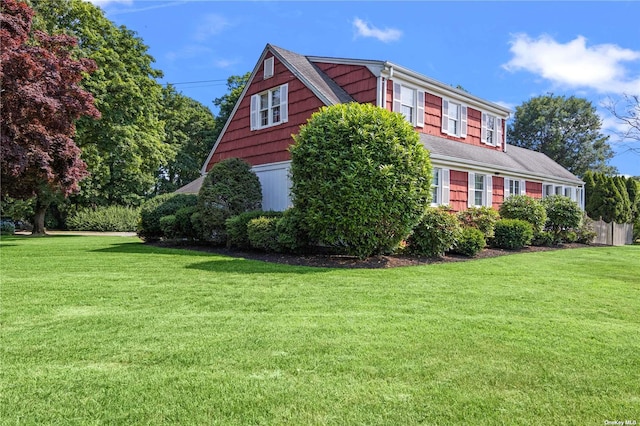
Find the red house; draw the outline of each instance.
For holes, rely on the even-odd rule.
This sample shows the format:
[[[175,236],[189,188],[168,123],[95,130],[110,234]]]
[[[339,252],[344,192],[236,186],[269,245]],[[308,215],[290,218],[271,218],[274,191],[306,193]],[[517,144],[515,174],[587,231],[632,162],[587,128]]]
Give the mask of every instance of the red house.
[[[292,137],[314,112],[323,106],[349,102],[369,103],[403,114],[419,133],[422,142],[429,151],[434,170],[433,183],[433,205],[447,204],[457,211],[473,206],[498,206],[511,194],[524,194],[537,198],[553,194],[567,195],[584,206],[584,183],[578,178],[544,154],[506,144],[505,123],[511,112],[507,109],[393,63],[384,61],[305,56],[268,44],[262,53],[246,86],[202,169],[203,175],[217,162],[230,157],[243,158],[251,164],[261,182],[263,191],[263,209],[283,210],[291,205],[289,172],[290,162],[288,147],[293,141]]]

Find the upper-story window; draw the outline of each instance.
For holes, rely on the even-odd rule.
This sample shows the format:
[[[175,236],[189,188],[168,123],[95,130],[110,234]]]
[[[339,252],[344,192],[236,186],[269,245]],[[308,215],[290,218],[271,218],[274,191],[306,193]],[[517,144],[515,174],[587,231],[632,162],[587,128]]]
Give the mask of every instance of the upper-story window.
[[[502,132],[502,120],[494,115],[486,113],[482,113],[482,130],[481,139],[483,143],[494,146],[501,146]]]
[[[401,113],[409,123],[416,127],[424,127],[424,115],[425,95],[424,91],[403,85],[399,83],[393,83],[393,111]]]
[[[454,102],[447,99],[443,99],[442,104],[442,132],[446,134],[462,138],[467,137],[467,107],[463,104]]]
[[[251,96],[251,130],[255,130],[280,124],[288,121],[288,85],[286,84],[255,95]]]

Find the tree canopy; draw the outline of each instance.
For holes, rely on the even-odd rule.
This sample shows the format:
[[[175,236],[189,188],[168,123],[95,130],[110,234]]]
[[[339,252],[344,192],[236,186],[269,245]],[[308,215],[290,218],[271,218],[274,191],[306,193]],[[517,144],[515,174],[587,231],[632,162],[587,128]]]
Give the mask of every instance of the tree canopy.
[[[172,150],[166,164],[160,167],[156,184],[158,193],[171,192],[199,177],[202,165],[213,146],[217,137],[215,132],[216,120],[211,112],[207,107],[196,101],[177,92],[173,86],[169,85],[162,90],[162,107],[160,113],[160,118],[165,124],[165,134],[164,143]]]
[[[507,135],[509,144],[544,153],[562,166],[578,176],[583,176],[585,172],[589,170],[597,172],[614,173],[616,168],[607,164],[614,154],[608,142],[608,137],[601,133],[601,120],[592,104],[583,98],[548,95],[535,97],[517,107],[513,121],[509,126]]]
[[[77,123],[76,143],[82,150],[82,158],[87,164],[91,176],[82,182],[80,195],[75,200],[82,204],[95,205],[122,204],[127,205],[137,204],[152,191],[159,168],[166,163],[172,151],[164,142],[164,124],[160,118],[162,91],[155,79],[163,74],[152,66],[154,59],[147,53],[148,48],[134,32],[123,26],[118,27],[106,18],[101,10],[90,3],[79,0],[61,0],[53,2],[43,1],[34,2],[38,27],[57,34],[64,33],[78,38],[79,44],[74,54],[80,57],[94,59],[99,69],[84,81],[84,86],[96,98],[96,105],[103,115],[99,121],[83,119]]]
[[[80,157],[80,150],[73,140],[76,133],[75,121],[85,115],[87,123],[101,115],[94,105],[93,96],[81,87],[80,82],[86,74],[96,70],[96,63],[89,59],[74,59],[73,52],[77,42],[74,38],[64,35],[52,36],[42,31],[32,31],[33,10],[23,3],[12,0],[2,0],[0,18],[0,79],[2,83],[0,139],[2,194],[21,199],[36,197],[34,234],[44,233],[44,213],[55,194],[67,196],[79,189],[78,183],[87,175],[87,167]]]

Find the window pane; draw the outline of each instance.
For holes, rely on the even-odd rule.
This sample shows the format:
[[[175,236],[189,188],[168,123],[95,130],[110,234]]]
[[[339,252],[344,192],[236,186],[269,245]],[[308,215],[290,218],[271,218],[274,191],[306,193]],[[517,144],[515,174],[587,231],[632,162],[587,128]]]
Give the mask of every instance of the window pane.
[[[475,204],[476,206],[480,206],[484,205],[483,198],[483,192],[481,191],[477,191],[476,189],[475,194]]]
[[[475,175],[475,189],[480,191],[484,190],[484,175]]]
[[[278,88],[271,92],[272,94],[272,104],[271,102],[272,107],[275,106],[279,106],[280,104],[280,89]]]
[[[265,93],[265,94],[260,95],[260,108],[261,110],[268,109],[268,94]]]
[[[265,126],[269,124],[268,121],[268,110],[263,110],[265,111],[260,111],[261,122],[261,126]]]
[[[278,106],[272,108],[272,124],[275,124],[280,122],[280,107],[278,103]]]
[[[413,108],[408,106],[402,105],[401,109],[401,113],[404,115],[407,120],[408,121],[412,123],[413,121]]]
[[[494,131],[492,130],[487,129],[486,139],[487,143],[493,145],[494,143]]]
[[[439,186],[439,173],[440,169],[434,169],[433,172],[433,181],[432,179],[433,186]]]
[[[451,118],[449,120],[448,129],[449,133],[457,135],[458,133],[458,121]]]
[[[459,105],[451,102],[449,102],[449,105],[448,116],[456,120],[459,118]]]
[[[405,88],[407,87],[402,87],[401,92],[401,102],[406,105],[413,106],[415,103],[415,92],[413,89]]]
[[[486,120],[487,129],[491,130],[495,130],[495,117],[491,115],[487,115],[487,122]]]

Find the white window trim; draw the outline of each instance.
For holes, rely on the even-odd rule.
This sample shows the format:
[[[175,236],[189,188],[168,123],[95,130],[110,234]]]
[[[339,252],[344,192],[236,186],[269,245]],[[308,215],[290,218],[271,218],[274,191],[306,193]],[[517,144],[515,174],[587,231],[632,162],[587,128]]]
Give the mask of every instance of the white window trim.
[[[251,96],[250,111],[250,126],[251,130],[258,130],[279,125],[288,122],[288,83],[270,89]],[[261,125],[260,114],[260,97],[265,94],[268,94],[269,103],[271,103],[271,93],[280,88],[280,121],[273,123],[272,121],[272,115],[271,111],[274,105],[269,105],[269,123],[266,125]]]
[[[414,116],[411,121],[407,120],[415,127],[424,127],[425,103],[425,92],[418,88],[398,82],[393,81],[393,101],[392,108],[393,112],[402,113],[402,90],[405,89],[414,91],[414,105],[412,106],[414,111]]]
[[[468,107],[464,104],[460,102],[454,102],[446,98],[442,98],[442,118],[441,129],[443,133],[453,136],[461,138],[467,138],[468,116]],[[449,107],[449,103],[453,103],[459,106],[459,116],[455,118],[459,123],[458,129],[458,133],[449,130],[448,125],[449,118],[448,111]]]
[[[492,207],[493,203],[492,175],[480,173],[468,172],[468,192],[467,196],[468,200],[468,207]],[[475,179],[476,175],[484,176],[483,201],[482,205],[475,205]]]
[[[434,171],[437,171],[440,185],[439,185],[437,193],[437,200],[432,200],[431,205],[433,207],[450,204],[450,170],[446,168],[434,168]]]
[[[518,179],[511,177],[504,177],[504,185],[503,189],[504,193],[503,197],[506,198],[513,195],[526,195],[526,180],[522,179]],[[511,181],[518,181],[518,194],[511,194]]]
[[[502,118],[490,113],[482,112],[481,127],[481,142],[488,145],[492,146],[501,147],[502,145],[503,132],[502,130],[503,122]],[[488,118],[490,116],[494,117],[495,128],[494,131],[495,141],[492,143],[488,142],[487,134],[489,130],[487,126]]]
[[[265,59],[263,65],[263,79],[267,79],[272,77],[274,74],[274,57],[270,57],[270,58]]]

